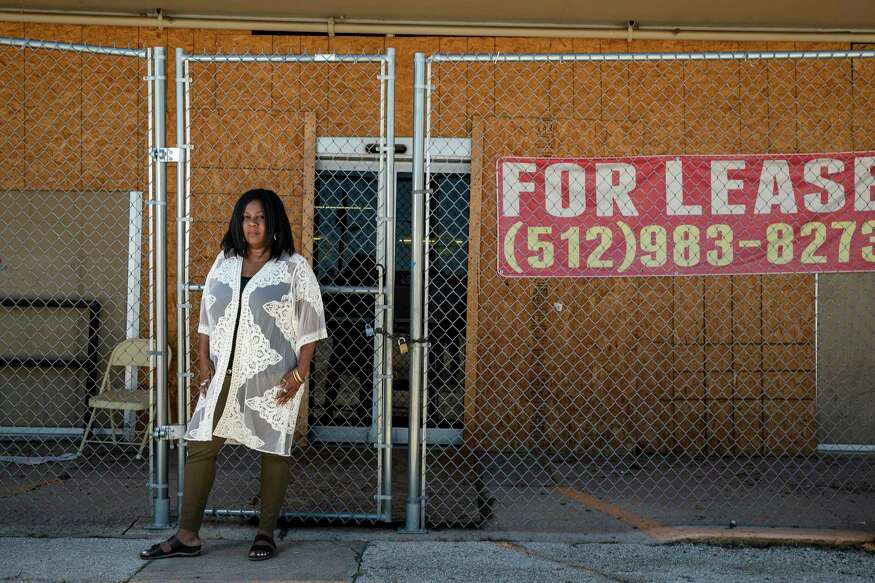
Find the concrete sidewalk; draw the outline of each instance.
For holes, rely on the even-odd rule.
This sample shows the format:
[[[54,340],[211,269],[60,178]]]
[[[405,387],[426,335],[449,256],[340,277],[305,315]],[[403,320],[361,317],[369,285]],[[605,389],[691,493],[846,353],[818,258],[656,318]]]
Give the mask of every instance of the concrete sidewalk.
[[[758,582],[795,581],[825,583],[875,581],[875,555],[856,549],[831,549],[802,546],[748,547],[658,543],[624,535],[615,540],[581,543],[439,540],[440,532],[414,539],[390,533],[360,532],[357,538],[351,528],[337,536],[324,537],[330,531],[311,532],[300,538],[295,530],[279,543],[279,554],[271,560],[254,564],[245,558],[251,540],[240,537],[206,540],[202,557],[143,562],[137,556],[138,551],[157,539],[127,538],[0,538],[0,581],[72,582],[189,582],[208,583],[249,581],[342,583],[520,582],[658,582],[681,581],[725,582],[747,581]]]

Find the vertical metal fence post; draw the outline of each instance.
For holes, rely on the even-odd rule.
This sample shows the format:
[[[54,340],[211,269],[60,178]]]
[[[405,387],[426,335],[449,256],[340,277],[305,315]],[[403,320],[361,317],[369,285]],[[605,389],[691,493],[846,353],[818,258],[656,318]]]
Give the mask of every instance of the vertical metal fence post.
[[[155,197],[154,169],[155,165],[151,155],[154,145],[154,88],[153,79],[154,71],[153,54],[151,50],[146,50],[147,115],[147,138],[148,144],[147,159],[148,189],[149,193],[147,201],[148,213],[148,279],[149,339],[155,339],[155,274],[155,205],[153,204]],[[148,494],[151,501],[154,497],[154,493],[156,452],[154,436],[148,436],[149,469],[148,474]],[[155,367],[151,366],[149,372],[149,410],[154,412],[156,405],[156,395],[157,379],[155,375]]]
[[[156,377],[156,428],[167,425],[167,287],[166,178],[166,162],[158,153],[164,148],[166,132],[165,120],[166,72],[166,56],[164,47],[157,47],[153,49],[154,55],[154,109],[154,129],[153,156],[155,183],[155,221],[156,235],[155,239],[156,253],[155,278],[156,286],[156,329],[154,346]],[[156,469],[153,478],[153,519],[152,528],[169,528],[168,472],[167,443],[166,439],[158,439],[156,446]]]
[[[414,63],[413,144],[413,168],[411,298],[411,348],[410,367],[408,497],[406,507],[406,525],[403,532],[414,533],[424,532],[421,517],[422,504],[421,485],[421,450],[420,438],[423,382],[424,348],[422,334],[423,329],[424,255],[425,246],[424,227],[425,185],[424,181],[425,109],[425,54],[416,52]]]
[[[396,186],[394,157],[395,149],[394,112],[395,48],[387,48],[386,90],[386,199],[384,223],[385,231],[385,261],[383,326],[385,331],[383,346],[383,393],[382,414],[384,445],[383,472],[381,499],[383,503],[382,509],[385,522],[391,521],[392,497],[392,427],[393,353],[394,346],[391,340],[394,329],[395,232]]]
[[[189,352],[186,340],[188,336],[188,312],[191,308],[186,265],[189,216],[185,197],[187,147],[184,134],[185,129],[184,102],[187,84],[184,72],[184,52],[182,48],[177,47],[175,52],[176,112],[176,139],[178,155],[176,171],[176,256],[177,308],[176,312],[177,326],[177,359],[176,363],[177,377],[177,423],[184,426],[187,424],[187,399],[190,376]],[[185,440],[180,438],[177,445],[178,460],[177,475],[177,513],[181,512],[182,498],[184,482]]]

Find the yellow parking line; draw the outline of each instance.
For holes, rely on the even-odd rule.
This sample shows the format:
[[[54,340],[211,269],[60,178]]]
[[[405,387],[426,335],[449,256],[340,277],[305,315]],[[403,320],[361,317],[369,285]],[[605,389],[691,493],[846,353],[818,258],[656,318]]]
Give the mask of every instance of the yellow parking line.
[[[649,531],[655,529],[665,529],[664,525],[656,521],[643,517],[632,512],[598,498],[590,494],[566,487],[558,488],[558,490],[561,494],[591,509],[602,513],[643,531]]]
[[[875,541],[875,536],[872,532],[843,530],[751,527],[732,528],[718,527],[675,527],[667,526],[605,501],[585,492],[566,487],[556,488],[559,493],[593,510],[604,514],[638,529],[658,543],[679,542],[742,543],[753,544],[791,544],[820,545],[844,547],[849,546],[860,546]]]

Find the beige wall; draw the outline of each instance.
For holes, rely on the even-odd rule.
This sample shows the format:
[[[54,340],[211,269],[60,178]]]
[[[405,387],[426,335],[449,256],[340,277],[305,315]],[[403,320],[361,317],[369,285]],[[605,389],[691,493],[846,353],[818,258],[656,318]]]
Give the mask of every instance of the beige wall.
[[[875,311],[872,306],[875,295],[875,273],[860,274],[825,274],[820,276],[818,291],[818,393],[817,406],[819,442],[836,445],[875,445],[875,376],[875,360],[872,353],[875,342]]]
[[[53,191],[0,191],[0,206],[4,211],[0,226],[0,240],[5,269],[0,274],[0,296],[26,298],[73,298],[100,302],[99,358],[103,360],[115,344],[126,337],[128,289],[128,244],[129,192],[77,193]],[[71,370],[4,368],[0,370],[0,383],[3,387],[0,408],[3,426],[80,426],[87,396],[84,372]],[[87,308],[4,308],[0,333],[3,356],[75,358],[85,359],[88,354],[89,312]],[[146,314],[140,314],[144,327]]]

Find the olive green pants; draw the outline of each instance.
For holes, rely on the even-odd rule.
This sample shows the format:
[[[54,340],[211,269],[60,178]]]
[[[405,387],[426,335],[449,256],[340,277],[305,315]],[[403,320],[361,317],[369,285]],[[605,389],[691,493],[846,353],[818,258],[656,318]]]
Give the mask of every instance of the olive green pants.
[[[185,466],[183,499],[178,528],[198,532],[201,526],[207,500],[215,479],[215,464],[217,456],[225,442],[225,438],[213,436],[212,441],[187,441],[187,453]],[[262,452],[260,497],[261,505],[259,529],[271,532],[275,529],[289,479],[290,458]],[[231,377],[226,375],[213,418],[213,431],[221,417],[228,395]]]

